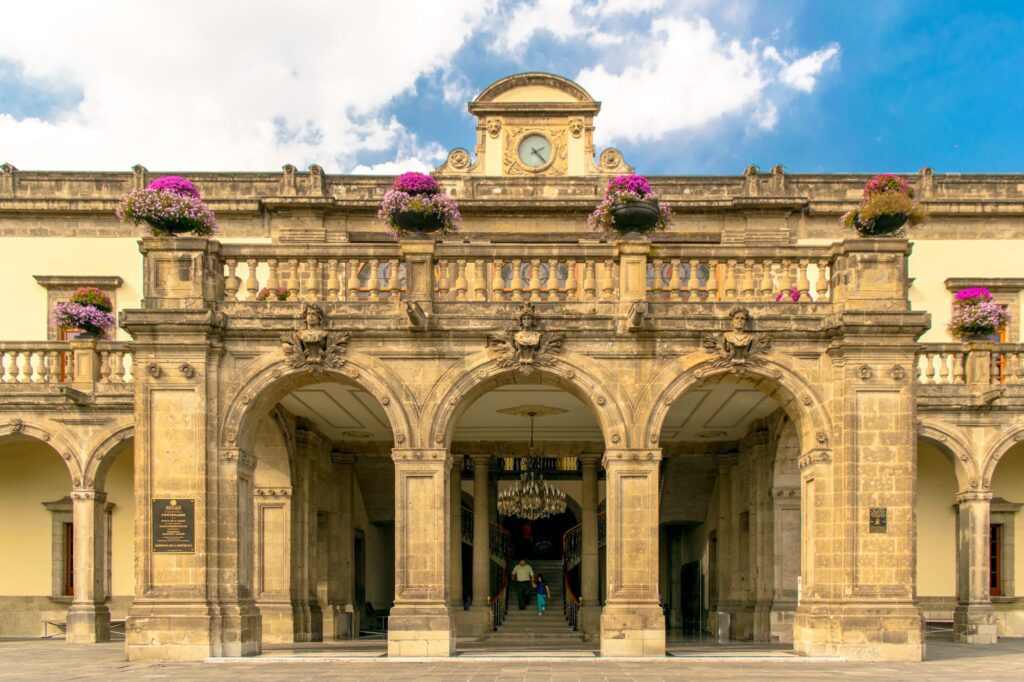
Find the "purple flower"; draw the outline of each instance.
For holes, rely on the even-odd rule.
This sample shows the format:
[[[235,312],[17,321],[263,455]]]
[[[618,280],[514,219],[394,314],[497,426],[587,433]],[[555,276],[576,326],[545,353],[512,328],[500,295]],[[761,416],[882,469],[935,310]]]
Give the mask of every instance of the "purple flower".
[[[96,333],[114,326],[115,322],[113,315],[94,306],[70,302],[63,302],[55,305],[52,314],[52,319],[55,324],[62,327],[80,328],[87,332]]]
[[[377,213],[377,218],[386,225],[391,236],[396,239],[403,233],[393,219],[396,214],[409,211],[426,214],[433,214],[441,218],[442,222],[441,232],[446,234],[457,231],[462,218],[456,199],[442,191],[411,195],[408,191],[392,188],[385,193]],[[406,175],[423,175],[408,172]]]
[[[588,225],[591,229],[604,235],[611,235],[615,233],[614,220],[611,213],[612,206],[622,203],[641,200],[656,203],[658,208],[658,218],[653,229],[661,230],[666,229],[672,219],[671,211],[666,203],[658,203],[658,195],[653,192],[647,179],[639,175],[632,174],[618,176],[609,181],[604,197],[587,219]]]
[[[150,183],[147,189],[159,191],[163,191],[172,192],[179,195],[190,196],[197,200],[201,199],[200,194],[194,184],[188,179],[178,176],[166,176],[157,179]]]
[[[417,172],[407,172],[398,176],[392,184],[392,189],[407,192],[437,192],[439,189],[436,179],[429,175]]]
[[[904,193],[913,196],[908,182],[902,177],[891,174],[877,174],[865,184],[864,193],[864,199],[869,199],[871,196],[890,191]]]
[[[209,206],[195,196],[167,190],[143,189],[130,192],[123,196],[115,214],[123,221],[138,224],[145,223],[149,224],[154,235],[161,235],[179,228],[199,236],[208,236],[216,233],[217,225],[213,212]]]
[[[651,187],[648,180],[644,176],[633,174],[629,174],[616,177],[609,181],[606,191],[605,196],[616,196],[620,194],[626,194],[635,195],[641,198],[651,193]]]

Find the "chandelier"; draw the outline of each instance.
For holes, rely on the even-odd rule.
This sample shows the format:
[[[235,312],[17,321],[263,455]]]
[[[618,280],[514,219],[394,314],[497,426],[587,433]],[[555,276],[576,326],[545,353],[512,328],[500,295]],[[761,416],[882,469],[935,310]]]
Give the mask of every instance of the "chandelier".
[[[537,462],[533,455],[534,443],[534,419],[539,412],[532,410],[526,413],[530,418],[530,446],[525,466],[526,470],[516,482],[509,488],[499,492],[497,503],[499,513],[506,516],[513,516],[530,520],[544,518],[564,512],[566,508],[566,496],[564,492],[545,481],[538,468]]]

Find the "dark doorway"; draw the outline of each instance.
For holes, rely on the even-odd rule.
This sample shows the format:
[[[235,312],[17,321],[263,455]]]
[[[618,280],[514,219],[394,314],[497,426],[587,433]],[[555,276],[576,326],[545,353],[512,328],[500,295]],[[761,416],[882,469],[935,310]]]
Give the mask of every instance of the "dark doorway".
[[[681,587],[680,591],[681,601],[681,626],[684,634],[698,634],[702,628],[702,603],[703,599],[702,588],[703,584],[700,561],[693,561],[683,564],[681,571]]]
[[[562,559],[562,538],[566,531],[578,524],[578,520],[569,509],[564,512],[547,518],[530,521],[514,517],[507,517],[502,521],[503,525],[511,534],[514,544],[514,558],[541,559]]]

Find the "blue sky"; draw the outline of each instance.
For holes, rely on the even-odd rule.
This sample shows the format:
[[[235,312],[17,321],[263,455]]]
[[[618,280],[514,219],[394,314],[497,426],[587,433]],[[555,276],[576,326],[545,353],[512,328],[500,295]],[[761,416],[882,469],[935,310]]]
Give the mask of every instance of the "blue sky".
[[[119,0],[96,4],[42,0],[7,6],[0,30],[0,159],[23,169],[126,170],[138,162],[154,170],[277,170],[282,165],[319,163],[329,171],[393,173],[436,166],[451,147],[473,147],[474,125],[465,103],[488,84],[511,73],[535,70],[557,73],[578,81],[604,104],[596,123],[598,147],[616,146],[645,174],[738,174],[750,163],[766,169],[779,162],[790,172],[914,172],[926,164],[941,172],[1024,172],[1024,45],[1024,3],[913,1],[872,4],[824,1],[596,0],[440,0],[428,4],[392,0],[376,3],[280,2],[142,3]]]

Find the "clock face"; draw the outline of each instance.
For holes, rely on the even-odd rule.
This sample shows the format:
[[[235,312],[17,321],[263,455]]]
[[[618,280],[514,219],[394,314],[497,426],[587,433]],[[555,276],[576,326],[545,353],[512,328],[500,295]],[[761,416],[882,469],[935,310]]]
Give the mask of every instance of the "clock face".
[[[552,150],[550,141],[542,135],[536,134],[530,134],[521,141],[518,150],[518,155],[521,162],[526,166],[532,168],[539,168],[548,165],[552,159]]]

